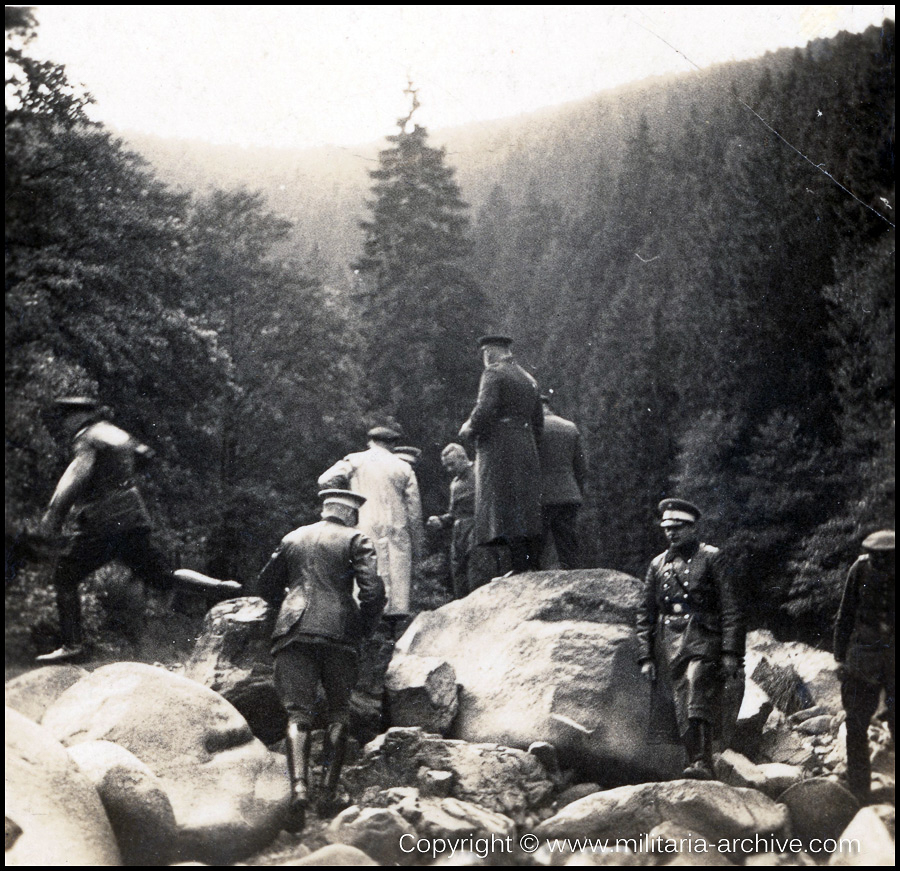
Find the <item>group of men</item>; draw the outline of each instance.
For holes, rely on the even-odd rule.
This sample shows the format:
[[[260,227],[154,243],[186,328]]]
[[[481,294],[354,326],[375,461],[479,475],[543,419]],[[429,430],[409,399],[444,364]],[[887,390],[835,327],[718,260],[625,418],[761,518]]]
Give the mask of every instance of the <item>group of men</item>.
[[[421,506],[414,469],[418,449],[397,446],[397,432],[377,427],[369,432],[368,449],[340,459],[319,478],[322,519],[285,535],[250,591],[264,597],[276,616],[272,638],[276,687],[289,715],[286,744],[292,798],[287,828],[301,829],[309,799],[309,759],[317,689],[321,683],[327,696],[326,771],[321,797],[326,806],[334,801],[347,742],[350,695],[357,677],[361,644],[381,618],[409,614],[412,570],[422,550]],[[514,573],[539,568],[543,539],[551,534],[563,567],[576,565],[578,547],[574,519],[584,491],[585,465],[577,428],[553,414],[532,377],[513,360],[508,337],[490,335],[480,340],[484,366],[475,408],[460,430],[460,440],[474,444],[474,466],[461,443],[449,444],[441,458],[452,477],[449,512],[429,518],[431,528],[452,528],[451,559],[455,592],[463,596],[483,581],[472,575],[473,556],[481,548],[505,548]],[[744,651],[744,626],[728,565],[716,548],[700,541],[700,509],[683,499],[665,499],[658,507],[668,548],[650,563],[636,620],[640,670],[650,684],[657,739],[684,744],[687,760],[684,777],[712,778],[712,745],[723,682],[740,674]],[[96,402],[78,396],[56,402],[74,436],[72,461],[60,480],[44,519],[45,531],[57,534],[70,507],[77,506],[76,531],[58,560],[54,576],[63,646],[39,660],[57,662],[78,658],[82,643],[78,583],[106,562],[117,558],[148,582],[167,589],[179,576],[231,595],[242,588],[234,582],[218,582],[188,572],[173,573],[153,538],[149,516],[133,480],[135,463],[150,451],[117,426],[100,419]],[[848,715],[847,747],[850,784],[863,796],[869,789],[867,727],[884,689],[891,733],[894,728],[894,532],[882,531],[864,540],[864,553],[850,571],[835,634],[835,658],[842,663],[843,699]]]

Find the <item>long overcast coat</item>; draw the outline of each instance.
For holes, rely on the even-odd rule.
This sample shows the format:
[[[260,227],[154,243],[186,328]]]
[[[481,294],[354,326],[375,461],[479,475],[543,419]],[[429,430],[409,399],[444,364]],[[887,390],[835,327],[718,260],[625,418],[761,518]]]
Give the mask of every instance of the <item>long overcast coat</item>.
[[[477,402],[467,422],[475,440],[476,456],[475,536],[478,544],[501,543],[508,540],[539,537],[542,531],[541,510],[541,474],[536,440],[543,429],[543,416],[537,383],[528,373],[509,358],[487,366],[482,373]]]
[[[422,555],[424,533],[422,527],[421,505],[417,479],[411,467],[389,450],[377,444],[365,451],[349,454],[325,472],[318,480],[320,488],[347,488],[367,498],[359,513],[359,529],[372,540],[376,549],[378,572],[385,584],[388,600],[386,614],[409,613],[413,565]]]

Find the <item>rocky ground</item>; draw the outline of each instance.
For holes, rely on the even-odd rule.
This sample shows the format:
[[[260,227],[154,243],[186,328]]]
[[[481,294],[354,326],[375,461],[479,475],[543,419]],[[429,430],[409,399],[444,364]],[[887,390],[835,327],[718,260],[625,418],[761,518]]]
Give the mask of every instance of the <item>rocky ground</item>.
[[[887,730],[877,715],[870,730],[873,766],[873,802],[863,809],[841,783],[845,772],[843,714],[831,655],[755,632],[750,638],[743,698],[724,693],[728,746],[716,755],[717,782],[681,781],[677,748],[646,744],[648,693],[637,672],[631,628],[638,581],[618,572],[592,570],[542,573],[496,581],[463,600],[420,614],[395,645],[385,630],[366,646],[364,676],[353,700],[355,741],[341,785],[346,808],[335,816],[311,813],[300,836],[282,832],[288,787],[281,737],[285,717],[272,687],[262,603],[251,598],[230,600],[214,607],[189,658],[167,666],[135,662],[43,667],[6,682],[6,857],[8,865],[108,865],[231,864],[258,865],[563,865],[894,864],[894,753]],[[859,850],[821,851],[820,841],[855,838]],[[321,735],[315,736],[313,762],[321,756]]]

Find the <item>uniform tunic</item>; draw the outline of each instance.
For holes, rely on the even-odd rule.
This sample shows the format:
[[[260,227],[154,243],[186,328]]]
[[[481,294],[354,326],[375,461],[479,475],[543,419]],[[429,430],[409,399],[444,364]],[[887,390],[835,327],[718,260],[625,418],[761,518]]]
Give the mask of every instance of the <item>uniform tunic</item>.
[[[745,641],[743,623],[731,583],[723,568],[718,548],[697,542],[680,552],[671,548],[654,559],[648,570],[637,617],[637,634],[640,662],[653,661],[657,666],[657,680],[653,689],[653,710],[651,714],[651,736],[656,740],[677,743],[687,730],[690,718],[715,723],[719,715],[717,699],[723,685],[719,672],[721,658],[724,653],[743,656]]]
[[[318,483],[321,488],[346,488],[367,497],[359,512],[359,529],[370,538],[376,549],[379,573],[385,584],[388,600],[386,614],[409,613],[413,565],[422,555],[424,534],[422,527],[421,504],[417,480],[410,465],[380,445],[374,445],[366,451],[349,454],[320,476]]]
[[[375,548],[370,540],[356,528],[348,527],[335,518],[327,518],[317,523],[296,529],[284,538],[257,579],[256,590],[278,613],[272,636],[276,688],[289,714],[307,726],[312,723],[317,685],[322,682],[329,704],[331,722],[343,722],[347,720],[350,693],[356,681],[359,644],[371,631],[385,604],[384,586],[377,573]],[[357,592],[359,605],[354,598],[354,588]]]
[[[487,366],[482,373],[476,405],[467,422],[476,443],[475,539],[478,544],[491,544],[539,537],[542,531],[540,466],[536,442],[543,428],[543,414],[536,381],[512,360],[503,360]]]

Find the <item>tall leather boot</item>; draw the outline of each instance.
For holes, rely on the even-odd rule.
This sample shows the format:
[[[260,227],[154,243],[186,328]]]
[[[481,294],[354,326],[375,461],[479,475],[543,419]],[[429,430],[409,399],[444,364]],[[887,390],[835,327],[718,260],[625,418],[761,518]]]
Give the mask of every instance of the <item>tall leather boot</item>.
[[[703,780],[714,780],[712,752],[712,734],[711,725],[703,720],[691,718],[686,742],[689,762],[682,775],[685,778]]]
[[[326,737],[324,760],[327,767],[323,778],[322,789],[319,806],[321,815],[330,815],[338,811],[338,790],[342,768],[346,754],[348,735],[348,727],[341,723],[333,723],[329,726]]]
[[[311,742],[311,733],[308,729],[293,721],[289,721],[285,741],[291,790],[291,797],[284,829],[289,832],[298,833],[305,827],[305,812],[308,805],[308,777]]]

